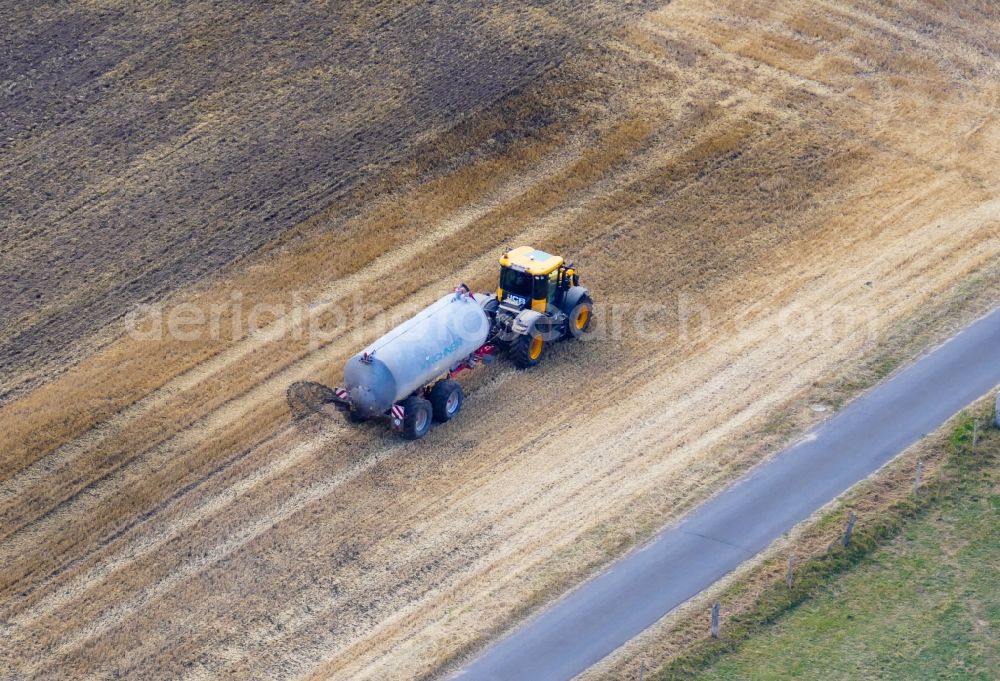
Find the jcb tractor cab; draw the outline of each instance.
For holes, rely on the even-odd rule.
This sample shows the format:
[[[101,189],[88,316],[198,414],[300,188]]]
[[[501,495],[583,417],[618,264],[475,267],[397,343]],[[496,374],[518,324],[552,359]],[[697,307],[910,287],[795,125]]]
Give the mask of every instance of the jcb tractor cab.
[[[507,345],[513,360],[518,367],[525,368],[538,364],[548,344],[566,338],[578,338],[589,330],[592,314],[593,304],[587,289],[579,285],[579,277],[573,265],[565,263],[562,257],[529,247],[520,247],[507,251],[500,259],[500,276],[496,296],[486,296],[481,301],[493,321],[495,339]]]

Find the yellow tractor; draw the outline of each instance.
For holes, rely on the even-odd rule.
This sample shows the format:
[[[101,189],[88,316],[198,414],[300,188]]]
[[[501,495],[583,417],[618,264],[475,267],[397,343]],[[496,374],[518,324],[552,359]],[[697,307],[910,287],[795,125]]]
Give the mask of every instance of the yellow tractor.
[[[580,283],[575,268],[560,257],[529,247],[508,250],[501,258],[499,284],[496,294],[472,293],[463,283],[359,352],[345,363],[343,387],[331,388],[311,382],[290,385],[287,398],[294,413],[303,414],[311,405],[333,403],[352,424],[384,417],[407,439],[419,439],[429,432],[432,421],[443,423],[457,416],[465,399],[462,386],[454,379],[458,373],[492,361],[498,347],[506,347],[516,366],[526,369],[539,363],[549,344],[567,338],[578,338],[589,330],[594,307],[588,291]]]
[[[579,285],[579,277],[573,264],[567,264],[562,257],[526,246],[507,250],[500,259],[500,276],[496,295],[476,295],[492,322],[492,340],[506,345],[513,361],[519,368],[527,368],[538,364],[549,344],[567,338],[578,338],[588,331],[592,319],[593,303],[588,290]]]

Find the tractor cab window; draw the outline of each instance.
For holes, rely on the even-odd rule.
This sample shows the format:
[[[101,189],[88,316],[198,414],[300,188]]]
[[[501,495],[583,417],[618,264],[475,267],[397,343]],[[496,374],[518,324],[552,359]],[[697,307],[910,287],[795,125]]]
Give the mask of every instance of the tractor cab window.
[[[500,286],[505,292],[520,296],[529,301],[532,296],[532,276],[526,272],[520,271],[505,267],[501,269]]]
[[[556,295],[559,289],[560,275],[560,270],[556,269],[549,275],[548,290],[548,302],[550,305],[554,305],[556,301]]]
[[[541,300],[549,298],[549,277],[545,275],[534,276],[534,289],[532,297],[535,300]]]

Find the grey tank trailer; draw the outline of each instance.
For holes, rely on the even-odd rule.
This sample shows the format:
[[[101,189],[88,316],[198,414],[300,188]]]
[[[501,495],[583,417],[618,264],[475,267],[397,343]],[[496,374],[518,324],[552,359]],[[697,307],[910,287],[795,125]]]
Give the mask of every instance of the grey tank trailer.
[[[464,284],[402,323],[349,359],[344,368],[344,385],[331,391],[329,400],[353,423],[385,418],[407,439],[419,439],[429,432],[432,421],[447,422],[459,413],[465,397],[461,386],[454,378],[461,372],[493,361],[498,349],[505,349],[519,369],[538,365],[549,343],[581,336],[589,330],[593,305],[588,291],[580,285],[574,266],[565,264],[562,258],[528,247],[508,250],[501,259],[500,283],[496,294],[472,294]]]

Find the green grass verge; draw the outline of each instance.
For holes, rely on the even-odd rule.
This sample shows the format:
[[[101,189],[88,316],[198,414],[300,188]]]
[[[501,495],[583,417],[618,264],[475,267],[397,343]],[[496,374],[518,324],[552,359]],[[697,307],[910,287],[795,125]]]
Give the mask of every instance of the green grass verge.
[[[973,414],[963,414],[947,440],[948,452],[935,479],[877,518],[859,520],[850,547],[835,545],[820,557],[799,565],[792,590],[781,583],[768,587],[751,609],[726,621],[719,639],[701,641],[654,675],[659,679],[906,678],[988,678],[1000,665],[1000,539],[1000,501],[997,464],[1000,459],[1000,432],[983,429],[973,455]],[[986,411],[977,414],[981,423],[987,423]]]

